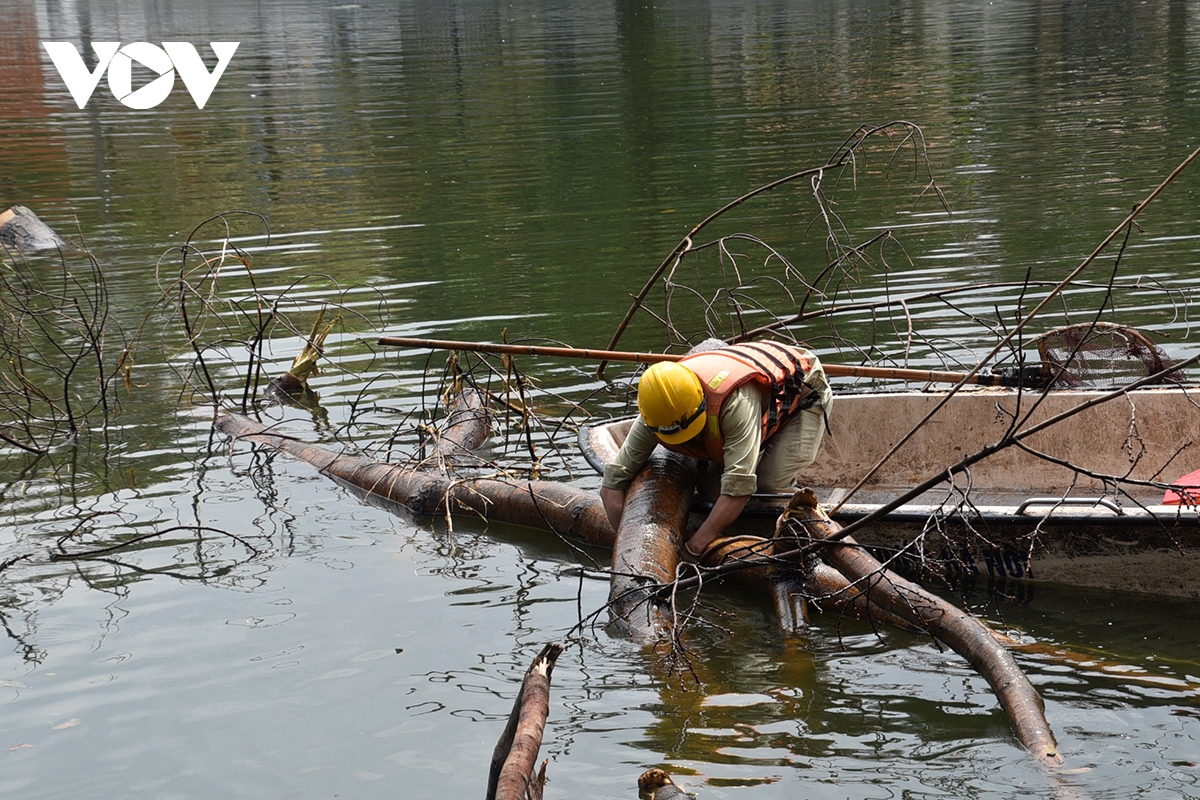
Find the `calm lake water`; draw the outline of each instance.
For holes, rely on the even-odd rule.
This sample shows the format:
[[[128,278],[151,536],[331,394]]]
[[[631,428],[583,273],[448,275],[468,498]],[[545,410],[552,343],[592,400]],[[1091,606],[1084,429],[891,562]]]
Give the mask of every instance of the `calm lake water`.
[[[0,449],[0,793],[21,798],[102,797],[482,797],[489,759],[526,665],[546,641],[568,641],[555,672],[545,744],[551,798],[633,798],[641,771],[661,764],[700,798],[1200,798],[1200,611],[1191,603],[1040,586],[977,587],[973,608],[1030,639],[1082,654],[1083,665],[1018,656],[1045,700],[1071,774],[1049,777],[1019,748],[987,685],[962,660],[918,637],[820,619],[805,639],[783,639],[764,600],[735,591],[711,591],[687,638],[699,683],[666,675],[654,656],[596,626],[564,639],[607,598],[606,551],[581,551],[547,534],[475,521],[404,520],[363,504],[306,465],[213,437],[209,384],[192,371],[185,324],[192,329],[224,408],[240,405],[249,330],[265,325],[267,373],[285,369],[324,302],[343,306],[317,388],[327,415],[268,410],[294,436],[406,458],[437,399],[441,355],[371,352],[378,333],[605,346],[640,285],[694,224],[728,201],[775,178],[824,163],[857,127],[905,119],[922,127],[930,168],[952,214],[929,191],[921,152],[879,139],[851,176],[821,186],[853,243],[892,230],[895,239],[817,288],[835,305],[982,282],[1056,281],[1069,273],[1200,141],[1200,2],[761,2],[311,3],[8,3],[0,36],[0,204],[25,204],[70,241],[87,243],[105,277],[107,359],[133,341],[133,371],[112,383],[114,412],[42,458]],[[620,344],[662,349],[665,313],[689,336],[704,322],[690,289],[731,309],[720,287],[740,285],[776,313],[791,314],[830,256],[808,179],[738,209],[711,234],[753,233],[796,268],[780,290],[780,266],[757,241],[702,252],[651,298]],[[970,365],[1035,298],[1036,288],[1005,285],[947,304],[932,300],[792,330],[833,362],[868,354],[893,363]],[[1172,355],[1197,351],[1186,304],[1200,277],[1199,173],[1193,167],[1145,213],[1121,256],[1113,317],[1151,330]],[[103,79],[84,110],[73,102],[40,41],[193,41],[212,67],[207,41],[241,42],[205,109],[198,110],[179,80],[167,101],[148,111],[121,106]],[[550,424],[579,402],[598,414],[626,408],[625,370],[598,381],[590,365],[521,359],[536,405]],[[547,477],[597,487],[566,431],[499,436],[488,455],[508,467],[527,465],[531,441]],[[53,290],[67,274],[94,288],[84,256],[30,255],[25,268]],[[1033,324],[1039,333],[1096,306],[1098,293],[1077,291]],[[199,265],[231,238],[251,265],[226,257],[214,284]],[[51,560],[51,552],[96,550],[139,536],[144,542],[84,559]],[[1110,254],[1085,276],[1102,287],[1115,268]],[[268,320],[249,298],[254,287],[276,305]],[[186,321],[178,305],[181,262],[188,276]],[[71,386],[81,405],[95,397],[94,381]],[[744,297],[750,325],[770,319]],[[28,374],[53,384],[51,368],[28,365]],[[56,339],[74,353],[80,330]]]

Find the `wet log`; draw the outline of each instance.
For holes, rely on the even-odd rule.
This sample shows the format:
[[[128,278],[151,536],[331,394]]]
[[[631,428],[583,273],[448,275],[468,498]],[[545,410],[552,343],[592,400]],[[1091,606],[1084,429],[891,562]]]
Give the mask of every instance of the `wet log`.
[[[696,476],[695,462],[658,447],[647,464],[626,493],[626,502],[613,554],[613,574],[610,586],[610,605],[615,630],[644,639],[665,635],[673,627],[669,606],[660,591],[658,599],[651,599],[648,592],[653,584],[670,584],[674,579],[679,563]],[[620,445],[609,436],[593,442],[598,457],[606,464],[616,459]],[[675,479],[667,478],[658,489],[655,485],[666,471],[674,472]],[[757,572],[744,577],[751,582],[761,580]],[[672,506],[672,502],[686,504],[681,517],[678,505]]]
[[[438,464],[451,463],[472,456],[486,441],[490,433],[491,423],[490,407],[484,394],[468,386],[455,396],[441,431],[436,436],[432,457]]]
[[[685,800],[691,797],[675,784],[669,774],[660,768],[653,768],[644,772],[638,779],[639,795],[650,800]]]
[[[533,770],[540,748],[545,725],[549,710],[549,693],[551,673],[563,647],[552,643],[545,646],[527,670],[504,732],[498,741],[492,756],[486,800],[537,800],[541,798],[545,777],[545,763],[536,775]]]
[[[216,429],[232,437],[271,447],[308,463],[351,490],[363,500],[393,512],[400,510],[421,515],[461,514],[546,530],[594,545],[613,547],[616,538],[597,494],[562,483],[543,481],[511,482],[482,478],[454,480],[429,471],[409,469],[342,453],[271,431],[266,426],[240,415],[226,415],[215,421]],[[683,527],[678,520],[687,492],[679,493],[675,522],[649,524],[646,538],[627,537],[622,564],[634,563],[636,571],[627,572],[633,579],[621,583],[629,586],[630,594],[622,598],[622,607],[635,610],[629,618],[639,623],[638,630],[650,633],[654,619],[669,625],[669,607],[664,600],[645,602],[645,593],[656,583],[668,583],[674,579]],[[803,594],[819,598],[823,608],[841,610],[836,594],[847,582],[835,578],[829,569],[818,569],[812,583],[803,584]],[[747,547],[730,536],[712,547],[704,563],[711,564],[746,555]],[[765,569],[738,573],[739,581],[768,590],[773,579]],[[654,494],[648,491],[625,517],[631,521],[645,515],[636,509],[653,503]],[[630,525],[629,533],[636,533],[637,526]]]
[[[878,606],[863,587],[851,581],[840,570],[820,562],[813,564],[806,577],[803,589],[810,605],[823,612],[837,614],[861,620],[876,622],[910,632],[925,631],[923,627],[914,624],[907,619]]]
[[[657,588],[675,580],[696,480],[695,460],[658,447],[626,492],[625,504],[613,549],[613,566],[610,588],[610,609],[615,630],[643,641],[652,641],[668,637],[673,626],[670,604],[658,596]]]
[[[1062,762],[1054,736],[1045,717],[1043,700],[1010,654],[977,618],[886,569],[849,537],[828,544],[822,555],[842,573],[856,582],[871,604],[918,626],[965,658],[990,684],[1007,714],[1019,741],[1044,764],[1056,765]],[[817,539],[830,538],[840,532],[840,526],[825,515],[811,490],[803,489],[795,494],[780,524],[797,524]]]
[[[859,620],[870,620],[912,632],[924,630],[872,603],[865,592],[836,569],[814,558],[802,563],[789,562],[750,568],[732,574],[739,582],[766,592],[774,602],[781,629],[788,633],[800,633],[810,624],[809,609],[842,615]],[[795,547],[793,543],[746,535],[719,538],[704,552],[700,564],[706,567],[716,567],[744,558],[775,555]]]
[[[764,565],[737,571],[731,575],[741,583],[768,595],[774,603],[780,627],[785,633],[799,634],[806,629],[809,621],[807,597],[810,587],[807,565],[785,564],[770,566]],[[747,535],[735,535],[718,538],[704,551],[699,560],[700,567],[716,567],[749,557],[774,555],[776,543],[766,538]]]
[[[268,446],[310,463],[323,473],[352,490],[365,501],[392,511],[403,510],[422,515],[469,514],[479,518],[550,530],[564,536],[592,544],[611,546],[615,535],[597,494],[565,484],[547,481],[510,482],[484,478],[452,480],[445,476],[343,454],[329,448],[305,443],[294,438],[270,431],[267,427],[244,416],[231,414],[218,418],[213,427],[230,436]]]

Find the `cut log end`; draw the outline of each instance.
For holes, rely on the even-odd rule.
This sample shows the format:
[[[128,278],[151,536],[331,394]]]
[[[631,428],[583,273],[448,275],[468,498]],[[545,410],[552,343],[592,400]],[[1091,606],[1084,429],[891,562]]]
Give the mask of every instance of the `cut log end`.
[[[669,773],[660,768],[652,768],[642,773],[638,780],[639,796],[648,800],[674,800],[678,798],[685,798],[689,796],[674,783]]]
[[[0,214],[0,246],[26,253],[42,250],[66,247],[66,243],[28,208],[20,205],[14,205]]]
[[[655,790],[663,786],[673,784],[671,777],[666,771],[660,768],[652,768],[642,773],[638,780],[639,791],[647,795],[652,795]]]
[[[1061,766],[1064,762],[1064,758],[1056,747],[1044,749],[1039,751],[1034,751],[1034,754],[1044,763],[1049,766],[1054,767]]]
[[[804,487],[795,492],[789,504],[789,511],[794,507],[798,509],[802,508],[813,509],[820,509],[818,499],[814,490],[808,487]]]

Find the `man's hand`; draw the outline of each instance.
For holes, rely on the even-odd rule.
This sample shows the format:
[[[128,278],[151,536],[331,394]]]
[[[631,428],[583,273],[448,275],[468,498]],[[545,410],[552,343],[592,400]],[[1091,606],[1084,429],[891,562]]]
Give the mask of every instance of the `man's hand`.
[[[626,497],[626,493],[620,490],[601,487],[600,492],[601,500],[614,532],[618,530],[620,522],[622,518]]]
[[[739,497],[721,494],[718,498],[705,521],[696,532],[685,542],[685,546],[692,555],[697,556],[701,555],[724,530],[730,524],[739,516],[749,499],[749,495]]]

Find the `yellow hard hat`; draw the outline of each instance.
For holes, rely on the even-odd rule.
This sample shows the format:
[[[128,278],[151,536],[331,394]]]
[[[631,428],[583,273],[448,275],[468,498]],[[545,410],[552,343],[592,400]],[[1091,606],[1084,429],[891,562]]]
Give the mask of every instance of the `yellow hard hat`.
[[[668,444],[679,444],[687,441],[699,433],[705,424],[705,397],[699,377],[691,370],[676,362],[658,362],[651,365],[642,376],[638,389],[638,409],[643,422],[662,441]]]

